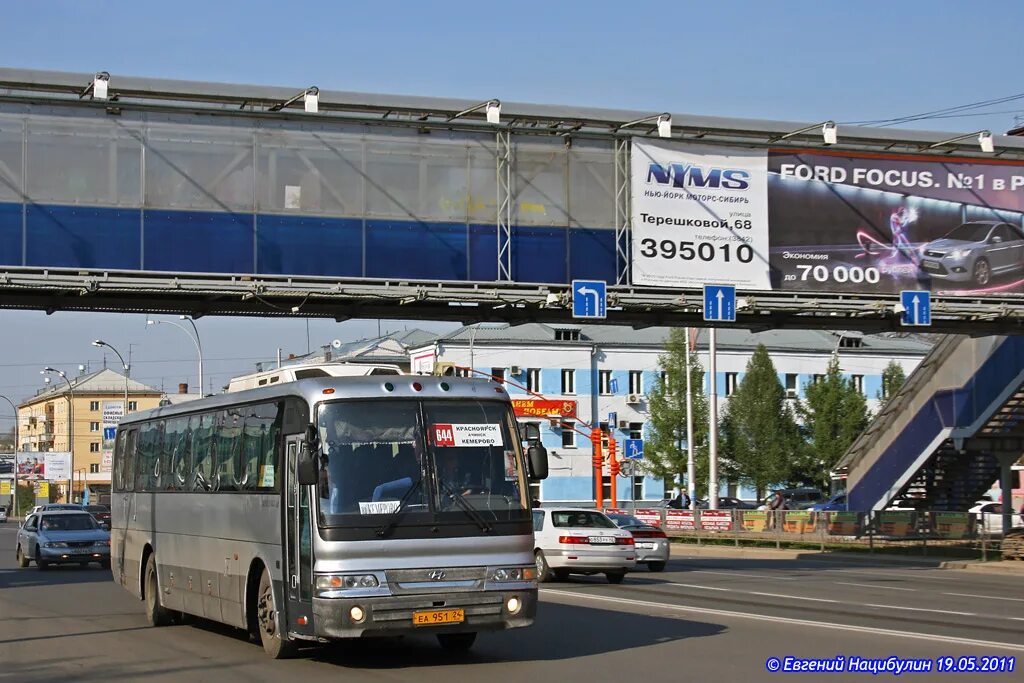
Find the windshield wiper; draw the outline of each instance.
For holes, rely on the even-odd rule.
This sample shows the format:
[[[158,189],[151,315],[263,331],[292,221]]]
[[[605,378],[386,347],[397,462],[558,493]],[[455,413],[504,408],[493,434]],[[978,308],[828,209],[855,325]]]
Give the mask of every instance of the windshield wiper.
[[[392,511],[388,517],[381,526],[377,528],[376,534],[382,537],[398,522],[406,504],[410,500],[412,496],[422,485],[422,477],[411,486],[401,498],[396,509]]]
[[[493,529],[480,514],[476,508],[463,499],[456,489],[444,480],[439,478],[438,480],[442,488],[454,501],[479,527],[485,533],[489,532]]]

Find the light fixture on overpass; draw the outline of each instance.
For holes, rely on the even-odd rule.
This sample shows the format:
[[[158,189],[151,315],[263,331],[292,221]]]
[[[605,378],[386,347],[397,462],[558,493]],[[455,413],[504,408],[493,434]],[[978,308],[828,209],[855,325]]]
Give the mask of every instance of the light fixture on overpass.
[[[651,123],[656,123],[658,136],[662,138],[671,138],[672,118],[670,113],[665,112],[660,114],[647,117],[628,122],[620,125],[617,130],[620,130],[629,127]]]
[[[769,143],[787,139],[806,133],[820,129],[822,136],[824,145],[833,145],[837,144],[838,137],[837,133],[838,129],[837,124],[833,121],[829,120],[821,123],[805,127],[770,139]]]
[[[988,130],[983,130],[977,132],[966,134],[932,144],[923,149],[934,149],[942,146],[976,137],[982,153],[994,153],[994,147],[992,132]]]
[[[501,101],[497,99],[491,99],[449,116],[447,120],[451,121],[477,111],[484,110],[487,123],[494,124],[500,124]]]
[[[96,73],[93,79],[82,91],[79,95],[80,100],[90,93],[93,99],[104,100],[108,100],[108,89],[110,74],[104,70]]]
[[[269,108],[269,112],[276,112],[289,107],[302,99],[304,104],[304,109],[306,113],[318,113],[319,109],[319,89],[315,86],[311,86],[293,97],[283,102],[274,105]]]

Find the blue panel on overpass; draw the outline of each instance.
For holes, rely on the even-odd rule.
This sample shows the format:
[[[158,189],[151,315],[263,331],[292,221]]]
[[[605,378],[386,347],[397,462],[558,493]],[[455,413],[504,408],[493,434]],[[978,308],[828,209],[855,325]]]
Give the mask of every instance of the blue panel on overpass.
[[[616,283],[615,230],[574,228],[569,230],[569,280],[580,279],[601,280],[612,283]]]
[[[366,276],[373,278],[392,278],[454,280],[468,280],[469,233],[466,223],[443,223],[407,221],[367,220],[367,249]]]
[[[111,208],[28,204],[26,215],[26,266],[68,267],[135,270],[140,269],[140,209],[115,209]]]
[[[567,229],[558,227],[513,226],[512,231],[512,269],[513,279],[518,282],[537,283],[563,283],[568,282],[566,262],[567,238]]]
[[[144,268],[150,271],[198,272],[209,273],[254,273],[254,237],[253,214],[216,212],[164,211],[146,209],[145,214],[145,243]]]
[[[23,223],[22,217],[23,209],[23,204],[0,203],[0,265],[11,265],[18,266],[22,265],[23,254],[22,245]]]
[[[257,267],[260,274],[329,276],[358,278],[362,276],[363,236],[363,220],[354,218],[334,218],[274,215],[259,215],[257,225]]]
[[[498,279],[497,258],[497,225],[470,225],[469,232],[470,248],[469,267],[469,280],[474,281],[494,281]]]

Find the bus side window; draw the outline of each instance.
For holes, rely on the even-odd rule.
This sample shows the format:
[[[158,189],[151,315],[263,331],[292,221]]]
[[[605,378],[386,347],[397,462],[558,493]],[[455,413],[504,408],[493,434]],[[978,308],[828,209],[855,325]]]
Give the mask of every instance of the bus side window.
[[[139,438],[137,466],[135,474],[135,491],[155,491],[159,486],[159,470],[162,446],[163,421],[153,421],[143,425]]]
[[[276,490],[277,474],[276,467],[282,416],[279,403],[257,405],[247,408],[242,447],[245,471],[244,480],[246,490],[260,490],[267,491]]]
[[[190,490],[208,490],[212,489],[213,473],[213,457],[214,413],[206,413],[193,417],[193,427],[191,443],[192,459],[192,480],[189,486]]]

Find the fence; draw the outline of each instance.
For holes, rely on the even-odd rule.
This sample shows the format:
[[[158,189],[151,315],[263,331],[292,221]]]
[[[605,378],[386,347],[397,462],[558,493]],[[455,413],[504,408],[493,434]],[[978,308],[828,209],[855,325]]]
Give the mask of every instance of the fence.
[[[984,560],[1001,548],[1003,514],[936,511],[902,511],[836,512],[750,510],[679,510],[668,508],[640,508],[630,510],[610,509],[605,511],[629,514],[646,523],[661,527],[668,536],[694,540],[698,543],[732,541],[737,547],[742,543],[773,544],[777,547],[794,544],[816,545],[820,548],[843,546],[870,551],[904,548],[927,555],[930,548],[938,552],[978,551]],[[1011,515],[1011,525],[1019,531],[1024,525],[1021,513]]]

